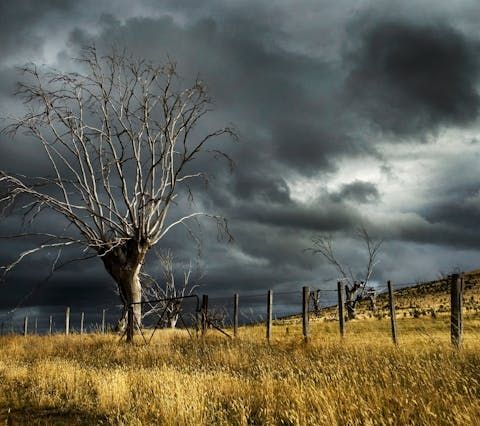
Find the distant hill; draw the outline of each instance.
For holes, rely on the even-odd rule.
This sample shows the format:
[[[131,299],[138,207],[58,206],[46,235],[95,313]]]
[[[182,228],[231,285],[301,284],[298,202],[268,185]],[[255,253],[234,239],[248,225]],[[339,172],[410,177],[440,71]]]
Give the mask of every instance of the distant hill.
[[[395,302],[397,315],[419,317],[429,315],[433,316],[450,312],[450,282],[447,276],[443,278],[410,286],[395,290]],[[480,268],[464,274],[464,312],[469,313],[480,313]],[[382,316],[388,312],[388,295],[385,291],[377,296],[376,303],[376,311],[372,311],[370,307],[370,302],[364,301],[359,304],[357,308],[357,318],[374,317]],[[327,318],[335,316],[337,308],[336,305],[323,310],[323,316]]]
[[[450,310],[450,282],[447,276],[440,279],[415,285],[410,287],[403,288],[395,291],[395,303],[398,309],[433,309],[441,312]],[[480,309],[480,268],[464,274],[464,308],[468,310],[471,309]],[[382,307],[387,303],[388,297],[387,293],[383,293],[377,297],[377,306]]]

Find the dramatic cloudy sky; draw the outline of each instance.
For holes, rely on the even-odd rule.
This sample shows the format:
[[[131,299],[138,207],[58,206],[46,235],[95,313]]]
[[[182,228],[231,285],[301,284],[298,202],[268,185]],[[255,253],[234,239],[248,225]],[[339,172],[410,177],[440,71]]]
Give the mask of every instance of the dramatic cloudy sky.
[[[83,46],[95,43],[100,50],[112,45],[125,47],[137,55],[160,63],[169,55],[177,60],[181,73],[188,78],[198,74],[207,82],[216,107],[209,120],[216,124],[235,123],[241,142],[224,148],[237,162],[233,173],[216,161],[206,165],[212,178],[208,191],[197,194],[197,200],[210,211],[228,217],[235,240],[231,245],[216,241],[214,227],[206,221],[202,229],[203,291],[213,294],[262,291],[267,288],[282,290],[308,285],[332,289],[337,275],[322,259],[303,252],[315,233],[332,233],[337,241],[338,255],[355,270],[364,263],[362,248],[352,236],[360,223],[385,241],[375,277],[379,283],[389,278],[399,283],[431,278],[455,268],[467,270],[480,266],[480,174],[479,170],[480,138],[478,115],[480,104],[480,6],[476,0],[415,0],[402,2],[354,0],[251,1],[65,0],[5,0],[0,3],[0,116],[22,108],[13,95],[15,82],[20,78],[14,67],[29,62],[72,70],[72,60]],[[115,301],[111,281],[98,260],[72,266],[36,290],[24,304],[58,304]],[[13,306],[48,274],[48,263],[55,255],[47,252],[22,263],[0,290],[0,307]],[[29,143],[0,137],[0,168],[28,173],[37,169],[42,160]],[[180,263],[196,256],[195,244],[183,235],[174,234],[161,245],[172,249]],[[0,241],[0,260],[4,263],[29,244]],[[4,235],[14,232],[12,219],[2,219],[1,230]]]

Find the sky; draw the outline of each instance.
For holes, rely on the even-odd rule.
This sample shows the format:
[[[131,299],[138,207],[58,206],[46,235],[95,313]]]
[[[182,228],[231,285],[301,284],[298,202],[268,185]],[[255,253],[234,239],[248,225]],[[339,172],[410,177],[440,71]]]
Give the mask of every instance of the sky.
[[[208,120],[218,126],[232,122],[239,133],[239,142],[221,147],[236,161],[233,172],[216,160],[203,164],[211,179],[208,188],[197,187],[196,204],[228,219],[234,242],[218,241],[213,223],[202,222],[200,256],[194,242],[182,233],[174,233],[160,243],[160,249],[172,249],[179,271],[189,260],[199,264],[200,292],[218,295],[257,293],[270,288],[281,292],[302,287],[333,289],[339,274],[321,257],[306,252],[316,234],[332,234],[338,257],[356,273],[365,266],[365,253],[354,232],[362,224],[375,237],[385,240],[373,280],[380,287],[388,278],[395,283],[410,283],[434,278],[454,270],[468,270],[480,267],[480,174],[477,167],[480,153],[479,111],[480,54],[480,7],[476,0],[408,0],[403,2],[354,0],[243,1],[69,0],[8,0],[0,2],[0,118],[21,112],[24,107],[15,94],[15,84],[22,77],[15,68],[29,62],[62,70],[76,69],[74,60],[83,47],[94,44],[101,50],[116,46],[159,64],[174,57],[184,78],[202,77],[215,103]],[[30,305],[104,304],[118,302],[112,281],[98,259],[70,265],[45,283],[55,253],[47,250],[22,262],[0,287],[0,309]],[[42,160],[31,141],[0,135],[0,169],[32,174],[42,170]],[[0,239],[0,264],[6,264],[33,242]],[[3,236],[15,234],[18,221],[10,217],[1,219],[0,231]],[[158,261],[152,256],[146,267],[159,277]]]

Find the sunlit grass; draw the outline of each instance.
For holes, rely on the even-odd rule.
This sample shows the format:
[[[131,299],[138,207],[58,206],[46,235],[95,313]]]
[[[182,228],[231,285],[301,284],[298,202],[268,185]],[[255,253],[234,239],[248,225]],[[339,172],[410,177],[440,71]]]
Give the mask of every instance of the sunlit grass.
[[[340,339],[338,332],[338,323],[333,321],[311,321],[311,342],[304,344],[299,322],[274,325],[271,345],[265,341],[265,328],[261,326],[240,328],[239,339],[231,340],[210,329],[205,339],[189,339],[185,331],[160,331],[150,346],[143,345],[139,335],[134,348],[118,342],[117,335],[1,337],[0,345],[0,420],[9,418],[22,423],[42,422],[49,424],[60,422],[83,424],[107,423],[118,424],[299,424],[393,424],[477,424],[480,417],[480,320],[471,318],[467,322],[463,348],[458,353],[450,345],[448,316],[434,318],[398,318],[400,345],[395,348],[390,339],[389,319],[367,319],[347,323],[346,338]]]

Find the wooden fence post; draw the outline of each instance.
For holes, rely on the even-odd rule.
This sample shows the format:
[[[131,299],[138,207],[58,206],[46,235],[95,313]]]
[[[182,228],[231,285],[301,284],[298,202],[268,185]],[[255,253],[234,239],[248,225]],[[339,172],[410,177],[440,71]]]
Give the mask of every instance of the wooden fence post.
[[[339,325],[341,338],[345,336],[345,320],[344,307],[345,303],[344,298],[344,284],[342,281],[338,281],[337,285],[338,295],[338,305]]]
[[[395,345],[398,344],[397,333],[397,326],[396,317],[395,302],[394,295],[393,286],[390,280],[387,281],[389,300],[389,308],[391,320],[391,326],[392,340]]]
[[[127,343],[133,344],[134,336],[134,308],[132,303],[128,307],[127,318],[127,322],[126,339]],[[104,321],[102,321],[102,328],[104,331]],[[102,311],[105,312],[105,310]]]
[[[67,336],[69,335],[70,323],[70,307],[68,307],[66,308],[65,317],[65,335]]]
[[[208,324],[208,295],[203,295],[202,298],[202,336],[206,335]]]
[[[53,327],[53,318],[51,314],[49,317],[49,333],[50,337],[52,335]]]
[[[1,334],[3,337],[4,333],[4,323],[2,320],[1,327]]]
[[[106,330],[105,315],[106,310],[104,308],[102,311],[102,315],[101,332],[103,334],[105,334]],[[133,321],[133,316],[132,319]],[[133,307],[132,308],[133,310]],[[128,319],[127,320],[128,322]]]
[[[38,319],[39,318],[35,317],[34,324],[34,334],[37,335],[38,331]]]
[[[270,343],[271,340],[272,334],[272,314],[273,308],[272,310],[273,302],[273,292],[272,290],[268,290],[267,297],[267,312],[266,331],[266,335],[267,339]]]
[[[238,333],[239,315],[238,309],[239,305],[239,294],[235,292],[234,297],[234,301],[233,320],[233,325],[234,337],[237,337]]]
[[[307,285],[303,287],[302,296],[302,323],[303,335],[305,342],[308,342],[310,336],[309,335],[309,305],[310,293],[310,289]]]
[[[460,347],[462,342],[463,320],[463,275],[453,274],[451,277],[451,341],[454,346],[458,348]]]
[[[25,316],[24,321],[24,336],[27,336],[28,334],[28,316]]]
[[[84,312],[81,312],[80,325],[80,334],[83,335],[84,331]]]

